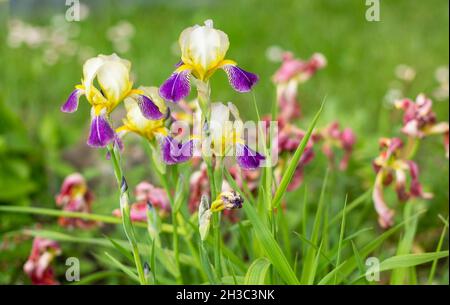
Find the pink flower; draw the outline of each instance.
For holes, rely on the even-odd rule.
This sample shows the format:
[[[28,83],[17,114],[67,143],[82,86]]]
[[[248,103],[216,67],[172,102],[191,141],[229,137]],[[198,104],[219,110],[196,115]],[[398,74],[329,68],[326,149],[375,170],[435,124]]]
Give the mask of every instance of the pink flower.
[[[423,94],[417,95],[417,97],[415,102],[409,99],[400,100],[395,103],[396,107],[404,111],[402,132],[409,136],[417,138],[422,138],[429,135],[440,134],[444,135],[444,144],[447,157],[449,153],[448,146],[449,122],[437,122],[436,114],[432,110],[432,101]]]
[[[51,265],[51,263],[55,257],[61,254],[61,250],[59,244],[54,241],[46,239],[39,237],[35,237],[30,255],[24,266],[24,271],[30,278],[33,285],[54,285],[59,284],[55,278],[54,271]]]
[[[92,213],[92,205],[94,197],[92,193],[88,188],[87,184],[83,176],[77,172],[66,177],[61,187],[60,193],[56,197],[56,204],[65,211],[87,213]],[[60,217],[58,221],[60,226],[72,228],[80,228],[87,229],[96,226],[96,222],[77,218],[72,218]]]
[[[169,197],[164,189],[155,187],[150,182],[143,181],[136,186],[135,191],[135,197],[137,201],[130,206],[130,216],[132,221],[143,222],[147,222],[147,209],[149,204],[159,212],[160,217],[165,217],[169,214],[171,209]],[[117,209],[113,211],[113,215],[117,217],[121,217],[121,211]]]
[[[356,137],[352,129],[348,128],[341,130],[338,122],[333,122],[327,127],[319,133],[314,135],[314,139],[317,141],[323,141],[322,148],[323,153],[327,156],[332,167],[334,165],[334,160],[335,156],[334,147],[343,150],[343,156],[339,163],[339,170],[346,170],[353,150],[354,145],[356,141]]]
[[[301,114],[300,105],[298,99],[298,85],[306,81],[310,78],[320,69],[326,65],[326,59],[322,54],[316,53],[307,62],[299,59],[295,59],[292,53],[286,52],[283,56],[283,63],[273,77],[273,81],[277,86],[277,98],[280,109],[280,117],[288,121],[294,118],[298,118]]]
[[[273,81],[276,83],[285,83],[291,80],[295,79],[299,82],[303,82],[307,80],[319,70],[326,66],[326,59],[323,54],[317,53],[313,54],[309,60],[305,61],[298,59],[294,58],[293,53],[289,52],[283,53],[283,62],[280,68],[278,69],[273,77]]]
[[[390,186],[395,178],[395,188],[397,195],[399,201],[404,202],[412,198],[417,198],[428,199],[432,198],[432,194],[423,192],[419,179],[419,169],[416,163],[410,160],[404,159],[402,150],[403,146],[403,142],[398,138],[382,138],[380,141],[380,155],[374,160],[373,164],[376,175],[375,183],[373,193],[373,198],[375,209],[379,216],[378,220],[381,227],[387,228],[393,225],[393,217],[395,212],[389,208],[384,199],[383,191],[385,187]],[[410,179],[409,186],[409,191],[407,186],[408,174]]]

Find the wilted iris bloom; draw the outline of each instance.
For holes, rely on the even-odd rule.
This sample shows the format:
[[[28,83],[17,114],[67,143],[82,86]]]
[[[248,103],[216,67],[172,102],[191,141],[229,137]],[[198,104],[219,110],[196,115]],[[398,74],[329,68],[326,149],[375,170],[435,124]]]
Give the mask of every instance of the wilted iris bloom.
[[[92,205],[94,197],[92,192],[88,188],[87,184],[83,176],[77,172],[66,177],[61,187],[60,193],[56,197],[56,204],[65,211],[87,213],[92,213]],[[90,228],[96,225],[95,221],[86,220],[78,218],[74,218],[60,217],[58,222],[62,227],[77,228]]]
[[[135,197],[137,201],[130,206],[130,216],[132,221],[143,222],[147,222],[147,212],[149,204],[157,211],[160,217],[166,217],[170,212],[171,208],[169,199],[167,194],[165,190],[161,188],[157,188],[150,183],[144,181],[138,184],[135,189]],[[113,216],[121,217],[120,209],[113,210]]]
[[[402,132],[410,137],[419,138],[423,138],[429,135],[440,134],[444,135],[444,142],[447,158],[449,154],[449,122],[437,122],[436,114],[432,110],[432,101],[423,94],[419,94],[415,102],[409,99],[400,100],[395,103],[396,107],[404,111]]]
[[[205,195],[200,198],[202,199],[201,200],[199,206],[198,215],[199,231],[201,239],[203,242],[205,240],[208,234],[210,226],[210,222],[212,213],[209,207],[208,199]]]
[[[214,29],[212,20],[207,20],[203,26],[197,25],[185,29],[181,34],[178,41],[181,51],[181,61],[177,64],[177,68],[173,74],[164,82],[160,89],[161,96],[173,102],[177,102],[187,96],[190,91],[190,83],[189,79],[191,75],[203,82],[207,82],[217,69],[221,69],[226,72],[231,85],[237,92],[248,92],[258,80],[258,76],[252,73],[246,71],[238,67],[236,62],[225,58],[229,45],[228,35],[219,30]]]
[[[30,255],[23,268],[25,272],[30,278],[33,285],[54,285],[59,284],[55,277],[54,271],[51,264],[55,257],[61,254],[61,249],[58,243],[54,241],[39,237],[35,237],[33,243]]]
[[[323,141],[322,148],[323,153],[328,157],[330,165],[334,166],[335,153],[334,150],[335,148],[339,149],[343,151],[343,155],[339,163],[339,170],[346,170],[356,141],[356,137],[352,129],[348,128],[341,129],[341,128],[338,122],[333,122],[327,127],[318,133],[314,134],[313,138],[315,142]]]
[[[244,202],[243,198],[236,192],[234,191],[227,191],[220,194],[219,194],[215,201],[211,203],[211,212],[219,212],[225,210],[230,210],[241,209]]]
[[[139,97],[135,96],[131,96],[126,98],[124,102],[125,108],[127,112],[126,116],[123,120],[123,125],[116,129],[117,135],[122,136],[129,132],[135,133],[151,141],[158,135],[167,136],[167,129],[164,124],[164,118],[155,120],[150,120],[145,117],[142,112],[139,105]],[[163,113],[167,113],[167,108],[162,99],[159,95],[157,87],[139,87],[140,90],[153,101],[156,107],[152,110]]]
[[[277,99],[280,110],[280,115],[283,119],[288,121],[295,118],[299,117],[301,111],[297,92],[299,84],[305,82],[309,79],[320,69],[326,66],[326,59],[321,53],[315,53],[309,60],[305,61],[295,58],[292,52],[285,52],[282,57],[282,66],[277,70],[272,79],[277,87]]]
[[[386,228],[392,226],[394,222],[393,218],[395,211],[389,208],[384,199],[384,188],[388,186],[395,180],[395,188],[399,201],[404,202],[412,198],[419,198],[428,199],[432,198],[432,194],[423,192],[422,187],[419,181],[419,169],[416,163],[410,160],[404,159],[402,150],[403,146],[403,142],[398,138],[382,138],[380,141],[380,155],[374,160],[373,165],[376,174],[376,178],[373,193],[373,199],[375,207],[379,217],[378,221],[381,227]],[[409,190],[407,188],[407,176],[410,175]]]
[[[110,55],[102,55],[89,59],[84,63],[83,70],[83,77],[81,84],[77,85],[65,103],[61,108],[61,111],[70,113],[77,111],[80,96],[84,95],[91,106],[91,124],[87,144],[93,147],[105,147],[115,139],[115,134],[109,118],[111,113],[124,98],[131,97],[135,99],[144,117],[155,120],[163,118],[164,114],[152,100],[142,89],[132,89],[133,84],[130,79],[130,73],[131,63],[127,60],[121,58],[115,54]]]

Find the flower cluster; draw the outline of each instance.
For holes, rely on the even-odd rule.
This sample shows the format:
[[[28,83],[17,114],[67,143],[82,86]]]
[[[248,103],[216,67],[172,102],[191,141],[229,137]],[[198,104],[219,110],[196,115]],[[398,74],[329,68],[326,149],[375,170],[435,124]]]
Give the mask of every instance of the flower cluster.
[[[436,114],[432,110],[432,101],[423,94],[419,94],[415,101],[408,99],[404,99],[400,100],[395,103],[396,107],[404,111],[402,132],[409,137],[421,139],[430,135],[442,134],[444,137],[444,143],[447,159],[449,154],[449,122],[437,122]]]
[[[399,200],[404,202],[411,198],[419,198],[428,199],[432,198],[432,194],[423,192],[422,187],[419,181],[419,169],[416,163],[406,158],[403,151],[404,145],[401,139],[397,138],[382,138],[379,143],[380,147],[380,154],[373,162],[373,166],[376,173],[375,186],[374,184],[373,197],[374,205],[379,217],[378,222],[382,228],[387,228],[393,225],[394,210],[390,209],[385,202],[383,192],[384,188],[390,185],[395,180],[395,189]],[[408,174],[410,178],[409,189],[407,187],[407,178]]]
[[[77,172],[66,177],[62,184],[60,192],[56,197],[56,204],[65,211],[73,212],[92,213],[92,205],[94,197],[92,192],[88,188],[87,184],[83,176]],[[96,221],[91,221],[78,218],[74,218],[60,217],[58,221],[62,227],[75,228],[91,228],[96,225]]]
[[[438,122],[435,114],[432,110],[432,101],[423,94],[420,94],[415,101],[408,99],[402,99],[395,102],[396,107],[404,111],[403,120],[402,133],[409,137],[406,146],[400,138],[380,138],[380,154],[373,162],[374,169],[376,173],[375,183],[373,191],[373,201],[379,217],[379,223],[381,227],[386,228],[392,226],[394,222],[393,218],[395,213],[386,203],[384,197],[384,188],[390,185],[395,179],[395,188],[397,195],[399,201],[404,202],[413,198],[417,198],[428,199],[432,198],[432,194],[424,192],[421,184],[419,180],[419,167],[412,159],[415,153],[420,140],[430,135],[439,134],[443,134],[446,153],[448,158],[449,126],[448,122]]]
[[[61,108],[61,111],[71,113],[77,110],[80,96],[84,95],[91,106],[91,124],[87,144],[93,147],[104,147],[113,142],[117,137],[110,121],[110,115],[115,108],[126,98],[130,99],[128,110],[132,112],[134,108],[132,103],[135,102],[143,117],[148,120],[161,120],[165,115],[165,105],[158,96],[147,94],[145,88],[133,89],[133,84],[130,79],[130,73],[131,63],[114,54],[108,56],[102,55],[92,58],[86,61],[83,67],[83,77],[81,84],[77,85]],[[134,111],[128,118],[136,118]],[[143,126],[136,122],[137,127]],[[129,125],[125,124],[129,130]]]
[[[55,257],[61,254],[61,249],[58,243],[54,241],[39,237],[36,237],[33,242],[32,249],[30,255],[23,268],[25,272],[30,278],[32,284],[37,285],[54,285],[59,283],[55,278],[54,272],[53,268],[51,264]]]
[[[277,88],[277,98],[281,110],[280,115],[282,119],[288,121],[299,117],[301,113],[300,104],[298,97],[298,88],[299,84],[303,83],[310,79],[316,72],[326,66],[326,59],[322,54],[318,53],[314,54],[309,60],[305,61],[295,58],[292,52],[285,52],[282,56],[282,65],[276,72],[272,78]]]

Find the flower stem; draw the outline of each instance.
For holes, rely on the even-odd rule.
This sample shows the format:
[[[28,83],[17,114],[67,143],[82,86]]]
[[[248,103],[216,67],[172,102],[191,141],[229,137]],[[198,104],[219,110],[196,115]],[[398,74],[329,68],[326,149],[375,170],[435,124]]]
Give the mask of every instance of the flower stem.
[[[167,178],[167,174],[162,172],[155,163],[155,159],[153,157],[150,153],[154,153],[155,149],[152,143],[148,141],[149,151],[148,149],[150,161],[152,161],[159,179],[162,185],[168,196],[171,208],[171,215],[173,231],[172,232],[172,244],[173,248],[176,267],[177,267],[178,275],[176,279],[179,284],[182,284],[183,280],[182,279],[180,267],[179,252],[179,239],[178,230],[177,211],[175,211],[175,200],[173,196],[169,187],[169,183]]]
[[[200,81],[197,82],[198,103],[202,113],[201,131],[205,136],[209,136],[209,128],[211,111],[210,110],[210,88],[209,83]],[[221,172],[219,177],[216,179],[212,166],[216,167],[214,170],[223,170],[221,163],[217,158],[214,160],[214,158],[209,156],[203,155],[203,159],[207,166],[207,172],[210,184],[211,201],[215,200],[217,196],[221,191],[223,175]],[[214,263],[219,280],[222,278],[221,257],[221,241],[220,218],[220,213],[213,213],[212,219]],[[215,161],[216,164],[212,164]]]
[[[130,215],[130,208],[128,194],[128,188],[119,159],[115,151],[115,149],[111,144],[108,148],[113,165],[114,171],[120,194],[120,208],[122,216],[122,221],[125,234],[131,246],[136,267],[138,275],[141,285],[145,285],[148,284],[147,279],[145,276],[143,267],[139,253],[135,234]]]

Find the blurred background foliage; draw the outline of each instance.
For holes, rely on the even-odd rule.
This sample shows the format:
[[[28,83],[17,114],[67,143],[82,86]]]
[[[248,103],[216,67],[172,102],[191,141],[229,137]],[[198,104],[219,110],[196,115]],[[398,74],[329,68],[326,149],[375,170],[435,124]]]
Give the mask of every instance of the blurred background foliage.
[[[389,93],[400,88],[406,96],[413,98],[421,92],[431,95],[439,85],[435,78],[436,68],[448,65],[449,53],[448,37],[449,29],[448,0],[414,1],[381,1],[381,22],[365,21],[365,1],[286,0],[278,1],[237,0],[217,1],[83,1],[82,21],[69,23],[64,18],[66,1],[48,0],[0,1],[0,65],[2,69],[0,76],[0,205],[24,205],[55,208],[54,198],[64,177],[76,170],[85,175],[96,196],[94,212],[108,215],[117,206],[113,175],[103,153],[85,146],[90,109],[83,99],[75,116],[60,113],[59,108],[80,78],[83,61],[90,56],[115,52],[132,62],[135,83],[145,85],[159,85],[169,76],[178,60],[176,44],[179,33],[185,28],[211,18],[217,26],[229,35],[231,45],[227,56],[250,71],[258,73],[261,79],[255,92],[262,113],[268,113],[276,92],[271,77],[280,64],[267,59],[268,49],[275,46],[292,51],[298,57],[307,59],[315,52],[322,52],[328,60],[328,66],[300,88],[303,117],[298,124],[306,128],[325,95],[327,99],[325,111],[320,120],[320,127],[335,120],[355,130],[359,141],[348,172],[332,172],[328,193],[330,213],[341,208],[346,193],[353,199],[371,187],[374,177],[370,163],[378,153],[378,137],[399,135],[402,115],[394,110],[389,100]],[[442,225],[436,215],[448,215],[448,165],[440,137],[432,137],[425,140],[417,155],[422,174],[421,179],[426,190],[435,193],[434,200],[419,203],[427,206],[428,212],[421,220],[417,238],[423,241],[422,246],[433,250]],[[30,246],[28,242],[4,243],[0,255],[0,283],[19,283],[27,281],[22,272],[22,265],[28,254]],[[230,90],[225,74],[217,73],[212,80],[212,99],[216,101],[233,101],[239,108],[244,119],[255,119],[250,95],[242,95]],[[129,136],[125,152],[130,185],[135,185],[143,179],[151,179],[151,170],[138,139]],[[24,227],[35,228],[37,223],[58,230],[54,220],[50,218],[0,212],[0,232],[5,240]],[[317,194],[327,163],[326,158],[318,156],[312,164],[306,167],[305,180],[310,194]],[[370,201],[356,212],[360,220],[349,219],[350,224],[364,223],[376,229],[360,237],[369,240],[380,231],[377,227],[375,214]],[[405,87],[396,77],[395,71],[399,64],[405,64],[415,69],[417,77]],[[88,271],[96,268],[89,250],[78,246],[64,245],[64,251],[84,253]],[[448,98],[433,104],[439,119],[448,121]],[[29,41],[23,42],[17,37],[25,25],[35,29]],[[288,199],[294,208],[301,195],[300,191],[289,194]],[[295,221],[298,211],[292,208],[290,217]],[[312,207],[317,196],[309,195]],[[396,201],[392,193],[388,198],[396,206]],[[105,226],[100,234],[113,230]],[[14,29],[20,32],[12,36]]]

